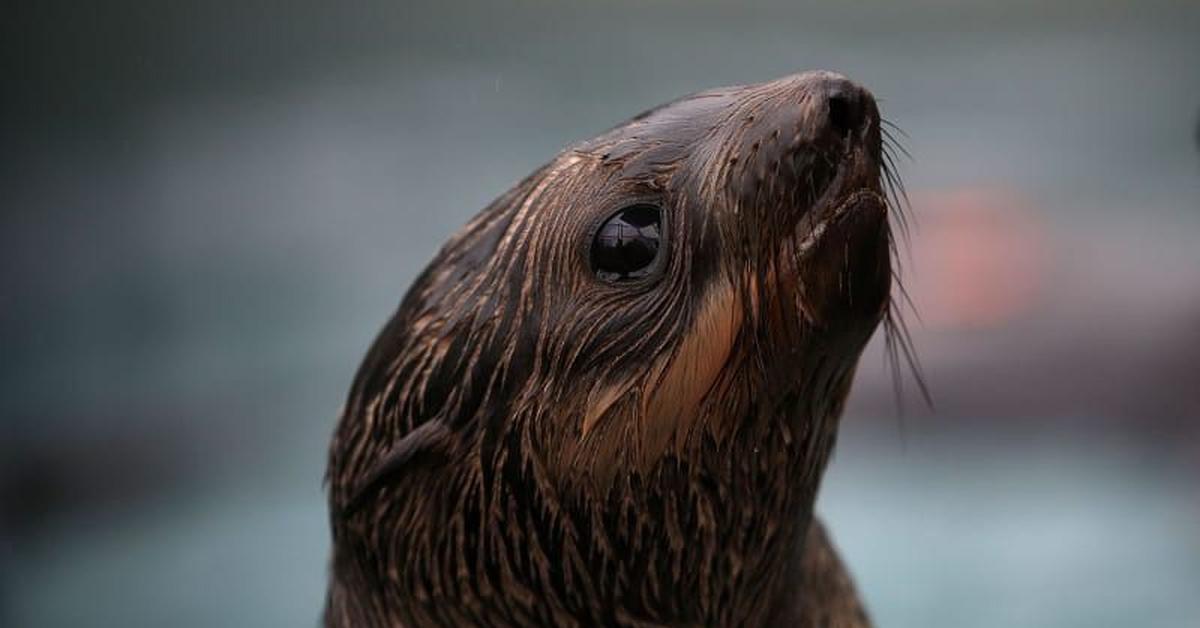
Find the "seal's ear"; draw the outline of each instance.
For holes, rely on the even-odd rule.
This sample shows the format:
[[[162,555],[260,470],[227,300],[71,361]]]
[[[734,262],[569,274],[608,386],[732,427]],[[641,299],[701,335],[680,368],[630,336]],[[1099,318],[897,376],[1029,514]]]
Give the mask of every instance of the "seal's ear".
[[[355,486],[348,501],[342,511],[343,516],[348,516],[362,506],[365,498],[376,490],[380,484],[400,472],[417,464],[435,464],[445,458],[452,444],[453,434],[441,421],[435,419],[424,423],[404,436],[387,451],[378,462]]]

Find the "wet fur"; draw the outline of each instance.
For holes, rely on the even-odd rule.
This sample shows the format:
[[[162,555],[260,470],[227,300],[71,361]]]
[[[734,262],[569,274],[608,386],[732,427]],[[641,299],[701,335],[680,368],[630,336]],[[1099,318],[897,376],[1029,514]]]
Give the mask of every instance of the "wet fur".
[[[813,73],[767,83],[701,93],[648,112],[593,140],[568,149],[490,205],[448,242],[410,290],[360,367],[331,447],[328,476],[334,551],[325,625],[805,625],[862,626],[868,623],[844,571],[811,511],[860,351],[878,323],[888,317],[891,239],[881,188],[879,115],[853,156],[821,133]],[[656,202],[665,209],[668,253],[665,267],[644,281],[621,286],[598,280],[586,264],[590,235],[608,215],[633,202]]]

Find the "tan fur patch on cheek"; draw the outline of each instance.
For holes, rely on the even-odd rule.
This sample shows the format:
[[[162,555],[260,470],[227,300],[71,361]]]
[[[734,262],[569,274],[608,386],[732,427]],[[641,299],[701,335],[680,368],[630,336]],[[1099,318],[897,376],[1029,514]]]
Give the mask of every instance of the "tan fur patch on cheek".
[[[586,438],[602,417],[606,415],[615,402],[628,393],[633,383],[632,377],[614,385],[600,386],[594,386],[588,397],[586,412],[580,428],[582,438]]]
[[[722,282],[710,288],[701,305],[693,324],[674,353],[658,358],[647,381],[638,423],[643,466],[650,464],[673,443],[680,446],[700,418],[702,405],[718,380],[729,359],[742,326],[743,311],[736,291],[729,283]]]
[[[726,282],[720,282],[708,290],[690,327],[670,352],[645,365],[645,370],[618,381],[595,384],[587,393],[578,432],[559,441],[557,463],[570,474],[583,473],[602,485],[633,468],[646,471],[671,447],[680,447],[701,421],[704,402],[714,391],[729,360],[743,324],[743,310],[736,290]]]

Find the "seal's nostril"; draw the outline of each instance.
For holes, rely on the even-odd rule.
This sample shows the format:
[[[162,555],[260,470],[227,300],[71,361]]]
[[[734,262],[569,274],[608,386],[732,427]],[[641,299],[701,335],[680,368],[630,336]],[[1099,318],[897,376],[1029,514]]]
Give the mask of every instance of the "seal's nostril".
[[[844,137],[851,132],[858,129],[862,121],[862,108],[858,101],[851,92],[838,91],[829,95],[827,100],[828,112],[828,121],[830,125],[837,134]]]

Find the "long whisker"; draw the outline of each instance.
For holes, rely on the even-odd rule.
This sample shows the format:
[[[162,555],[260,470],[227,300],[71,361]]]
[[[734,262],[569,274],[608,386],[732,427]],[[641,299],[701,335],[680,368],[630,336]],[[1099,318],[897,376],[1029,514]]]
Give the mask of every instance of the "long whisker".
[[[896,211],[898,224],[906,241],[909,234],[907,216],[909,205],[906,197],[902,196],[903,189],[894,172],[895,167],[890,156],[885,151],[882,171],[893,206]]]
[[[879,131],[883,131],[883,137],[885,138],[904,154],[909,160],[914,161],[912,154],[905,148],[903,143],[892,134],[893,131],[900,134],[900,137],[907,139],[913,139],[899,127],[886,120],[880,119],[888,127],[881,126]]]
[[[883,126],[888,128],[882,128],[884,133],[890,135],[893,131],[906,139],[911,139],[907,132],[897,125],[889,120],[881,117],[881,122]]]
[[[893,260],[893,281],[895,288],[883,320],[885,359],[891,373],[902,433],[904,429],[903,411],[904,369],[910,373],[925,404],[932,410],[934,403],[907,324],[904,315],[906,309],[920,320],[916,307],[902,280],[900,247],[893,238],[891,245]],[[905,250],[909,252],[911,262],[911,242],[908,216],[911,212],[911,202],[899,173],[896,156],[897,152],[912,161],[912,156],[895,136],[909,137],[904,131],[888,120],[880,120],[883,138],[881,171],[887,190],[888,201]]]

